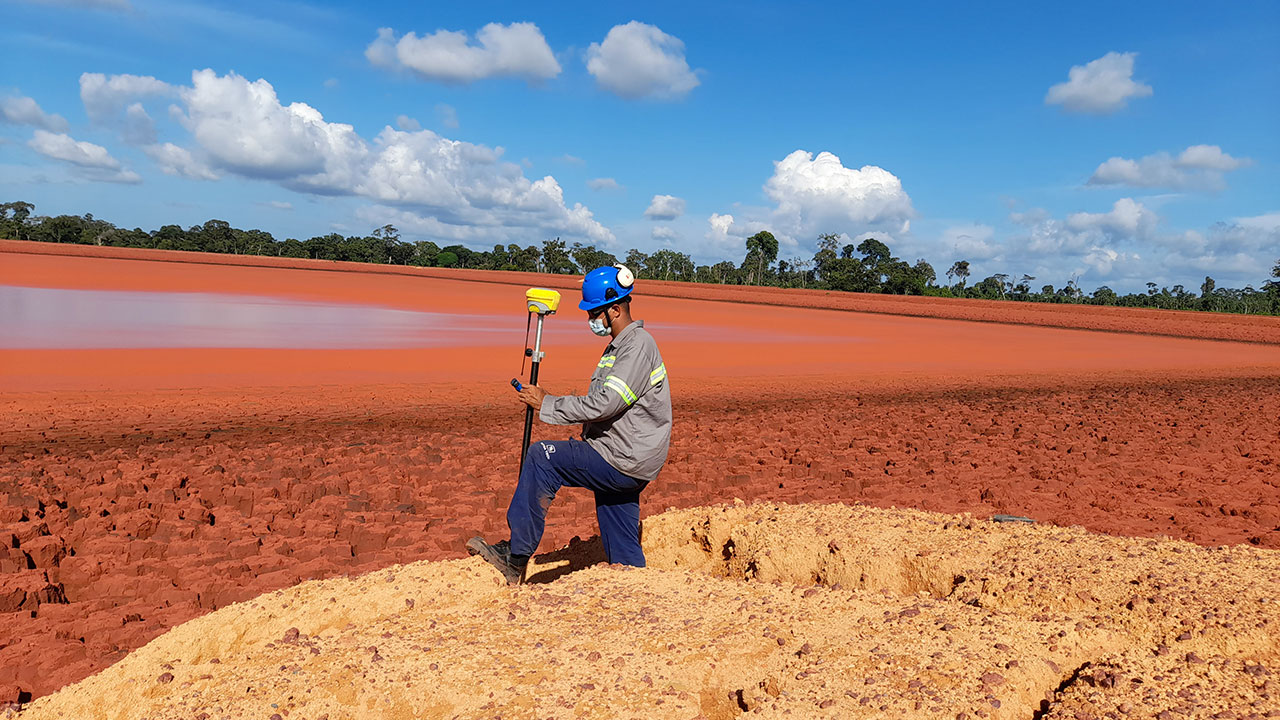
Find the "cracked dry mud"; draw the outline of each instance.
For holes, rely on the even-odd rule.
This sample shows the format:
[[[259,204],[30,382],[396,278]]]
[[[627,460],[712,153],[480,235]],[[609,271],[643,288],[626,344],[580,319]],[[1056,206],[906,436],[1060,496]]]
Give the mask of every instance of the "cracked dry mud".
[[[998,524],[965,516],[845,505],[737,504],[669,511],[645,520],[644,541],[651,567],[642,570],[598,565],[599,543],[580,541],[534,559],[530,585],[509,588],[479,559],[419,562],[346,578],[309,582],[232,605],[173,629],[105,671],[32,704],[22,720],[82,717],[141,718],[359,718],[544,717],[725,719],[745,715],[806,718],[1094,718],[1273,717],[1280,715],[1278,630],[1280,626],[1280,553],[1243,546],[1208,548],[1173,540],[1109,537],[1075,528]]]
[[[11,443],[0,476],[0,535],[17,547],[0,549],[0,602],[0,689],[17,687],[39,697],[97,672],[171,628],[208,611],[297,583],[423,559],[459,558],[464,540],[478,532],[499,537],[517,459],[508,439],[519,436],[520,422],[497,392],[474,387],[461,399],[434,385],[274,390],[33,395],[4,405],[41,429],[0,431],[0,445]],[[1280,543],[1276,431],[1264,418],[1280,411],[1280,396],[1265,379],[1229,381],[1132,381],[1107,387],[957,388],[844,380],[815,391],[775,380],[719,390],[683,382],[671,460],[641,506],[646,516],[669,506],[692,507],[727,498],[908,506],[983,516],[1004,512],[1115,534],[1177,537],[1206,545],[1252,542],[1269,549]],[[596,531],[590,495],[568,489],[556,499],[544,544],[548,549]]]

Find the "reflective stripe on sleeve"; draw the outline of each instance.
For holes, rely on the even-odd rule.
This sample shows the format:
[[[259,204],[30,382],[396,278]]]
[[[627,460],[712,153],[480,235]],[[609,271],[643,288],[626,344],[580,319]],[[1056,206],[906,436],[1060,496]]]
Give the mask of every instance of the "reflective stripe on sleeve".
[[[616,359],[616,355],[609,355],[601,358],[597,366],[598,368],[609,367],[613,367],[615,363]]]
[[[628,385],[620,377],[613,375],[608,375],[605,380],[605,385],[617,391],[627,404],[630,405],[636,401],[637,397]]]
[[[665,362],[656,368],[650,375],[650,384],[655,385],[662,381],[666,376]]]

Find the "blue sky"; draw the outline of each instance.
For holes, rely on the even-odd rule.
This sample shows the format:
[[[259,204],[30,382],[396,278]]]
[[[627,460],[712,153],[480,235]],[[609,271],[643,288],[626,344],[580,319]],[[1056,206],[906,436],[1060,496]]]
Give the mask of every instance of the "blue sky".
[[[333,231],[359,235],[390,221],[407,237],[482,248],[559,236],[612,249],[673,247],[703,262],[742,258],[744,237],[765,228],[780,236],[782,257],[811,256],[820,231],[882,238],[903,259],[926,258],[942,273],[954,260],[969,259],[975,280],[999,271],[1058,286],[1076,276],[1082,286],[1140,290],[1148,280],[1197,288],[1206,273],[1225,286],[1261,285],[1280,253],[1280,9],[1277,3],[1077,3],[1049,9],[1033,4],[940,4],[757,3],[323,4],[270,1],[210,4],[139,0],[10,3],[1,34],[10,58],[0,69],[0,194],[36,203],[38,214],[90,213],[124,226],[192,225],[213,218],[298,239]]]

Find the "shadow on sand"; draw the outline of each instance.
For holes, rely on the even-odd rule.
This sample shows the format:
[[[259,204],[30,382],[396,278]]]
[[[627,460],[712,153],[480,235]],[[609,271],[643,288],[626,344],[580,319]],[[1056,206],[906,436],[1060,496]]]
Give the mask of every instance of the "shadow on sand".
[[[531,558],[525,581],[525,583],[547,583],[552,582],[568,574],[607,561],[599,535],[595,535],[586,540],[575,537],[564,547],[548,553],[536,555]]]

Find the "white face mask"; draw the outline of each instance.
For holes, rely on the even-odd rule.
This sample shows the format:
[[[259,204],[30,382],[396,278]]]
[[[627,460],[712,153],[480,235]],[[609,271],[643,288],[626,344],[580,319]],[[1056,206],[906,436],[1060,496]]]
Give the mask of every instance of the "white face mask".
[[[604,315],[600,316],[600,317],[589,319],[589,328],[595,335],[603,337],[611,334],[610,327],[604,322]]]

